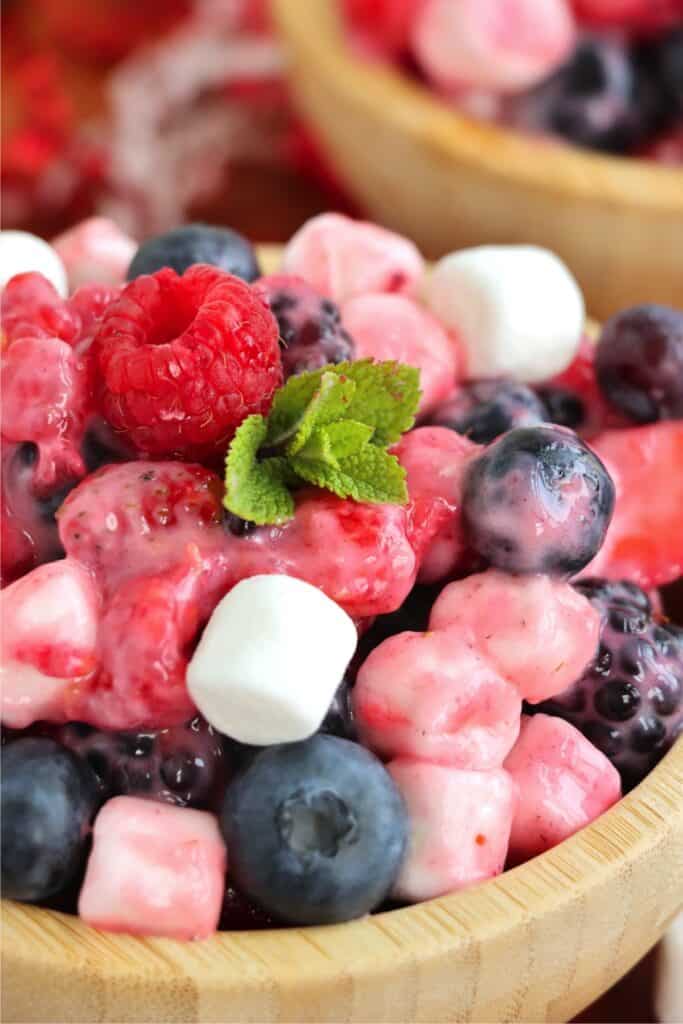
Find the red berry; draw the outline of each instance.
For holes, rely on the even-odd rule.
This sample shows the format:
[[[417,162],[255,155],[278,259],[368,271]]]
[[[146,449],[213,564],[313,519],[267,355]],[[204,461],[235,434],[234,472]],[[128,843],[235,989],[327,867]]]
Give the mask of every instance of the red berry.
[[[627,426],[630,422],[606,401],[598,384],[595,367],[595,359],[596,343],[586,334],[575,358],[565,371],[548,382],[548,388],[559,388],[580,399],[585,409],[584,421],[577,428],[577,432],[583,437],[589,439],[608,429]]]
[[[658,30],[672,24],[683,16],[683,0],[572,0],[575,13],[579,21],[592,26],[626,28],[636,30]]]
[[[616,487],[616,502],[614,514],[601,550],[583,575],[629,580],[644,588],[657,587],[672,581],[683,574],[683,530],[681,526],[681,510],[683,506],[683,421],[663,421],[648,426],[610,431],[596,438],[592,446],[608,468]]]
[[[273,394],[282,381],[277,323],[265,304],[245,282],[213,267],[197,264],[180,276],[169,268],[134,279],[106,311],[93,344],[100,377],[99,399],[103,415],[115,429],[125,433],[137,450],[159,456],[204,457],[223,451],[240,423],[248,414],[268,412]]]
[[[344,0],[343,7],[345,15],[350,25],[364,44],[371,44],[373,51],[378,50],[388,55],[397,54],[408,49],[412,28],[417,18],[422,0]]]

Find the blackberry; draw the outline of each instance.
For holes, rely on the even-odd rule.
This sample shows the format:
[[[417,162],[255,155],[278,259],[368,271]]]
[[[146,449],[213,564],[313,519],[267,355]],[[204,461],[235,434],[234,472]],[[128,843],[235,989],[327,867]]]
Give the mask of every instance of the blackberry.
[[[340,311],[334,302],[320,294],[303,280],[291,275],[278,274],[265,277],[256,283],[255,287],[269,306],[279,325],[282,363],[285,378],[329,364],[334,364],[353,359],[355,354],[355,346],[351,337],[342,325]]]
[[[204,807],[210,805],[217,791],[225,780],[226,762],[222,737],[200,717],[196,717],[184,725],[148,732],[102,732],[82,723],[73,722],[59,728],[55,734],[58,741],[87,763],[95,774],[100,789],[105,798],[118,795],[146,796],[181,806]]]
[[[430,418],[430,423],[451,429],[470,438],[474,443],[487,444],[500,435],[515,427],[536,425],[547,420],[547,410],[537,395],[526,385],[504,378],[494,379],[472,380],[459,387],[453,397],[438,407]]]
[[[658,624],[653,618],[649,597],[632,583],[601,580],[584,580],[575,585],[602,613],[601,645],[595,659],[580,679],[562,693],[536,706],[533,710],[561,717],[573,724],[610,759],[620,772],[625,790],[632,788],[651,770],[670,748],[683,729],[683,628]]]

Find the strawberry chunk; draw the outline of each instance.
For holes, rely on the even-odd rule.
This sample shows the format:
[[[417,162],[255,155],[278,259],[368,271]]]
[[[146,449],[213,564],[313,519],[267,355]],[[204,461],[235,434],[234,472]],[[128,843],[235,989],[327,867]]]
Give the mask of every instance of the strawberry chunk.
[[[681,524],[681,510],[683,506],[683,421],[663,421],[650,425],[607,432],[592,441],[592,447],[604,462],[614,481],[616,490],[615,511],[602,548],[582,575],[629,580],[646,589],[661,586],[683,575],[683,528]]]

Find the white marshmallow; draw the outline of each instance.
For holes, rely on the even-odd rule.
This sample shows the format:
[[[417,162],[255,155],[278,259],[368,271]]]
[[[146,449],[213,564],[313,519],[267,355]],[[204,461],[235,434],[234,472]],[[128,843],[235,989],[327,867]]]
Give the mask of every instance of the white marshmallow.
[[[429,308],[448,328],[457,331],[466,352],[467,372],[470,377],[508,376],[520,381],[531,383],[546,380],[567,368],[577,352],[584,328],[585,312],[583,297],[577,283],[563,262],[549,250],[533,246],[483,246],[450,253],[436,264],[425,286],[425,299]]]
[[[663,1024],[675,1024],[683,1020],[683,911],[677,917],[662,941],[658,954],[655,1000],[657,1017]]]
[[[0,287],[4,287],[11,278],[18,274],[29,272],[39,272],[52,283],[59,294],[63,297],[68,295],[67,274],[62,261],[51,245],[37,236],[27,232],[15,230],[2,230],[0,234]]]
[[[283,575],[258,575],[239,582],[216,606],[187,670],[187,689],[202,715],[219,731],[245,744],[264,745],[303,740],[313,734],[320,726],[357,644],[357,631],[351,618],[319,589],[299,579]]]

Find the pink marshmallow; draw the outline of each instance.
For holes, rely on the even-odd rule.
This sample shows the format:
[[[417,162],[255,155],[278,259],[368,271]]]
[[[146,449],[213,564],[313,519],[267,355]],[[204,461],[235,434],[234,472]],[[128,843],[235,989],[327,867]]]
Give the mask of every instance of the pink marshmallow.
[[[532,717],[523,716],[519,739],[505,762],[505,767],[519,787],[519,799],[513,822],[510,843],[510,858],[515,863],[520,863],[555,846],[594,820],[621,797],[620,776],[609,760],[573,726],[559,718],[539,714]]]
[[[359,295],[342,306],[342,321],[354,340],[358,359],[371,358],[377,361],[395,360],[420,369],[420,385],[422,393],[418,412],[425,415],[446,398],[456,383],[460,360],[456,342],[433,316],[406,296],[387,294]]]
[[[482,449],[464,436],[443,427],[420,427],[407,433],[393,450],[406,471],[410,501],[408,518],[411,526],[411,542],[420,560],[418,580],[422,583],[434,583],[451,575],[462,565],[466,548],[461,522],[461,502],[463,477],[470,460]]]
[[[300,276],[320,292],[340,303],[357,295],[378,292],[413,294],[424,271],[424,261],[413,243],[399,235],[371,223],[353,220],[340,214],[326,213],[310,219],[292,237],[284,250],[282,268],[284,272]]]
[[[92,849],[79,899],[79,916],[93,927],[112,931],[189,940],[205,938],[215,932],[218,924],[225,884],[226,851],[216,818],[209,813],[124,795],[108,801],[95,819]]]
[[[88,572],[75,560],[67,558],[39,566],[0,592],[0,617],[2,641],[0,676],[2,682],[1,717],[4,724],[12,728],[25,728],[37,720],[65,721],[64,700],[69,690],[88,681],[97,668],[97,625],[99,609],[99,596]]]
[[[531,87],[558,67],[570,54],[575,41],[575,26],[567,0],[426,0],[416,19],[412,41],[414,54],[428,77],[442,89],[473,88],[501,93],[518,92]]]
[[[51,243],[66,268],[70,292],[85,284],[119,285],[124,282],[129,265],[138,247],[137,242],[122,231],[113,221],[103,217],[93,217],[83,221],[56,237]]]
[[[466,771],[400,758],[386,766],[406,802],[410,826],[408,851],[394,888],[394,897],[416,903],[462,889],[500,874],[504,867],[517,795],[515,785],[507,772],[501,770],[481,772]]]
[[[433,633],[403,633],[391,637],[374,649],[360,668],[353,694],[354,708],[362,741],[383,758],[404,757],[467,769],[486,770],[500,767],[517,738],[521,711],[521,700],[515,688],[500,677],[490,665],[452,631]]]
[[[523,698],[535,703],[561,692],[578,678],[595,655],[599,643],[600,615],[587,599],[567,583],[544,576],[509,576],[493,569],[455,582],[444,589],[432,608],[429,629],[451,629],[464,637],[487,657],[504,678],[516,686]]]

